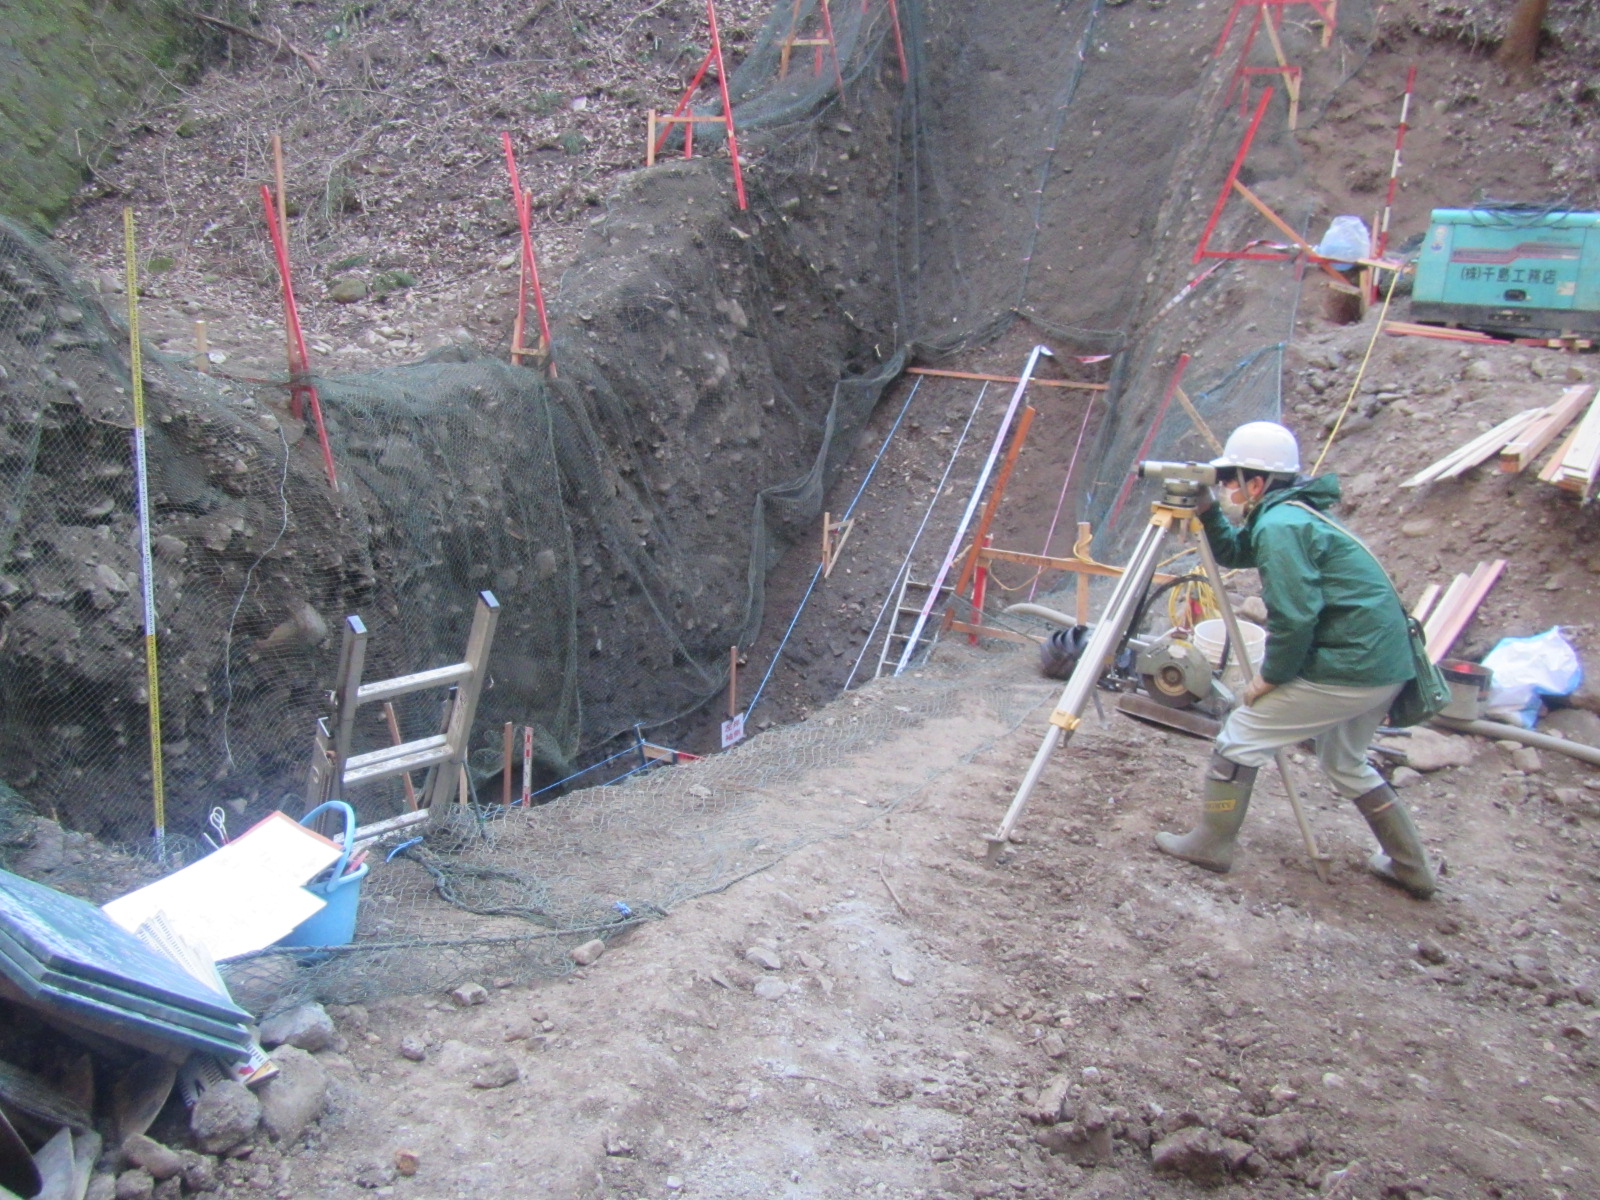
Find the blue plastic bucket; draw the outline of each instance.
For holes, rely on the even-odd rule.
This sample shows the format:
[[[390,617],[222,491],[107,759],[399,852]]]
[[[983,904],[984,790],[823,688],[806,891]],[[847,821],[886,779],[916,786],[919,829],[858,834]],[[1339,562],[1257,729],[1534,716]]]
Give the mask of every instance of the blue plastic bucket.
[[[351,806],[342,801],[332,800],[316,807],[301,819],[301,825],[310,825],[314,818],[327,810],[341,810],[345,819],[343,852],[327,882],[307,885],[307,889],[327,902],[325,907],[314,914],[279,941],[279,945],[291,947],[313,947],[346,945],[354,940],[361,881],[368,874],[369,866],[364,863],[353,872],[344,873],[354,844],[355,815]]]

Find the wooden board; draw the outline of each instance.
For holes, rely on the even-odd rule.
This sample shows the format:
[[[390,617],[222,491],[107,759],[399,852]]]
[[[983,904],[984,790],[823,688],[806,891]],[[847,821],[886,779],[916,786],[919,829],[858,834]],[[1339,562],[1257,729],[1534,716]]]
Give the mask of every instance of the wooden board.
[[[1401,488],[1413,488],[1442,479],[1453,478],[1479,464],[1493,455],[1543,410],[1539,409],[1527,409],[1509,418],[1430,464],[1400,484]]]
[[[1411,615],[1419,621],[1425,621],[1432,610],[1442,591],[1441,585],[1437,583],[1431,583],[1426,587],[1411,611]]]
[[[1424,633],[1430,643],[1448,615],[1449,611],[1459,598],[1467,586],[1470,577],[1464,574],[1457,574],[1438,599],[1424,625]]]
[[[1544,409],[1539,416],[1507,443],[1500,451],[1500,470],[1507,473],[1519,473],[1550,444],[1584,409],[1595,394],[1592,384],[1566,388],[1559,399]]]
[[[1600,471],[1600,398],[1590,406],[1570,440],[1562,459],[1556,481],[1558,486],[1587,495]]]
[[[1390,320],[1385,322],[1384,328],[1387,333],[1397,336],[1403,335],[1429,337],[1438,339],[1483,344],[1510,344],[1505,341],[1479,331],[1459,329]]]
[[[1490,563],[1480,563],[1469,578],[1467,585],[1435,632],[1429,636],[1427,646],[1430,657],[1435,663],[1447,655],[1506,566],[1506,560],[1500,559]]]
[[[1020,377],[919,367],[908,367],[905,372],[909,374],[978,381],[1017,384]],[[1032,376],[1029,381],[1030,386],[1036,386],[1101,391],[1108,390],[1109,384],[1074,381],[1045,379]]]

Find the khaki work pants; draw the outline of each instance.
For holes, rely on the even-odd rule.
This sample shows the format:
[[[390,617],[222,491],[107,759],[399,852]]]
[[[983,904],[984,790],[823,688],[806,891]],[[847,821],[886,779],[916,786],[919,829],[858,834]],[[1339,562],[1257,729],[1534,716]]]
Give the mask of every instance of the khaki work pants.
[[[1363,687],[1323,684],[1297,678],[1261,696],[1253,706],[1235,708],[1218,736],[1214,747],[1219,755],[1239,765],[1260,768],[1271,763],[1277,750],[1312,738],[1322,769],[1340,796],[1353,800],[1385,782],[1366,759],[1367,747],[1403,684]]]

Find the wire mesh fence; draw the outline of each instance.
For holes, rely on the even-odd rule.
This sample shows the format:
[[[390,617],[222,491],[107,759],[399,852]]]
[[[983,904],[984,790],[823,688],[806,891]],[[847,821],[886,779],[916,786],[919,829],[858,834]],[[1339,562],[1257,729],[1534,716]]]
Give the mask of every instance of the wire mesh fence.
[[[749,216],[732,214],[726,159],[718,153],[625,176],[558,292],[551,378],[460,347],[391,371],[316,379],[343,487],[329,490],[313,435],[283,411],[288,381],[232,380],[147,354],[154,572],[169,824],[177,847],[220,805],[237,829],[279,806],[298,814],[315,721],[334,682],[341,618],[359,612],[371,631],[367,676],[378,679],[460,660],[476,592],[493,591],[503,607],[467,777],[488,802],[505,722],[534,729],[536,787],[566,778],[638,730],[684,718],[723,693],[730,644],[747,645],[762,627],[766,573],[786,547],[813,533],[814,520],[883,391],[913,353],[936,356],[990,338],[1020,317],[1046,328],[1064,353],[1120,352],[1089,511],[1098,523],[1142,439],[1169,366],[1231,292],[1126,337],[1183,279],[1197,201],[1183,189],[1075,283],[1048,269],[1069,215],[1102,198],[1066,178],[1089,170],[1128,82],[1119,63],[1094,52],[1106,13],[1098,0],[1039,11],[1027,51],[1052,82],[1034,110],[1036,127],[1004,169],[976,176],[952,158],[990,117],[951,100],[963,71],[1003,68],[969,42],[968,14],[911,0],[832,6],[833,47],[794,47],[821,15],[809,0],[779,5],[729,81],[752,200]],[[126,329],[45,245],[0,225],[0,613],[0,776],[33,810],[112,841],[143,845],[152,825]],[[969,681],[935,677],[883,686],[847,717],[769,733],[755,746],[681,776],[649,771],[618,788],[572,794],[528,812],[465,804],[367,883],[357,945],[314,964],[271,954],[238,967],[236,982],[269,998],[305,994],[346,999],[481,974],[563,971],[570,940],[624,928],[897,801],[787,811],[770,790],[974,696]],[[1217,429],[1276,411],[1280,345],[1291,327],[1296,279],[1280,268],[1256,295],[1276,322],[1197,349],[1190,394]],[[1203,191],[1238,131],[1192,101],[1207,72],[1160,82],[1160,107],[1126,119],[1143,128],[1178,121],[1152,145],[1149,181],[1173,176]],[[365,822],[401,811],[404,793],[393,781],[351,797]],[[1155,431],[1151,452],[1193,458],[1193,435],[1172,411]],[[407,738],[437,725],[437,698],[401,702],[396,721]],[[364,709],[356,751],[392,740],[382,713]],[[986,703],[1003,725],[1024,700],[995,680]],[[717,125],[696,131],[699,149],[717,151]],[[1127,520],[1095,547],[1111,559]],[[1153,248],[1147,278],[1127,265]],[[1002,256],[1016,271],[976,269]]]

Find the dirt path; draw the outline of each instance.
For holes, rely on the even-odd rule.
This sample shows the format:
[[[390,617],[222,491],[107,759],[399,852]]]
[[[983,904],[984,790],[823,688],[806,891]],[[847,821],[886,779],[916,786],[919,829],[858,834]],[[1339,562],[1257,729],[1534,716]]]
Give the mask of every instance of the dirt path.
[[[437,995],[336,1011],[349,1048],[324,1058],[344,1086],[316,1145],[278,1167],[279,1195],[358,1196],[357,1176],[403,1195],[1028,1197],[1187,1194],[1202,1169],[1164,1184],[1152,1170],[1149,1146],[1181,1129],[1209,1129],[1243,1161],[1218,1194],[1478,1197],[1576,1197],[1596,1192],[1594,876],[1571,852],[1594,841],[1585,819],[1524,790],[1502,751],[1483,746],[1473,766],[1430,774],[1408,792],[1430,847],[1449,864],[1440,897],[1424,905],[1384,886],[1361,870],[1369,839],[1353,810],[1312,784],[1311,815],[1335,863],[1331,887],[1315,881],[1275,785],[1261,789],[1233,876],[1215,878],[1157,855],[1149,835],[1189,818],[1204,745],[1124,722],[1091,725],[1047,772],[1015,847],[998,869],[983,865],[983,844],[1035,747],[1054,688],[1033,679],[1026,656],[958,650],[945,668],[971,681],[972,711],[913,728],[767,802],[789,808],[918,791],[866,826],[819,841],[723,893],[690,902],[615,944],[597,964],[536,987],[489,988],[488,1003],[461,1011]],[[469,1081],[506,1058],[520,1069],[516,1083],[485,1091]],[[396,1181],[381,1169],[399,1148],[419,1153],[419,1173]],[[1029,710],[1016,726],[986,701],[998,688]],[[1579,783],[1565,763],[1549,764],[1548,785]],[[400,1056],[405,1038],[427,1043],[426,1062]]]

